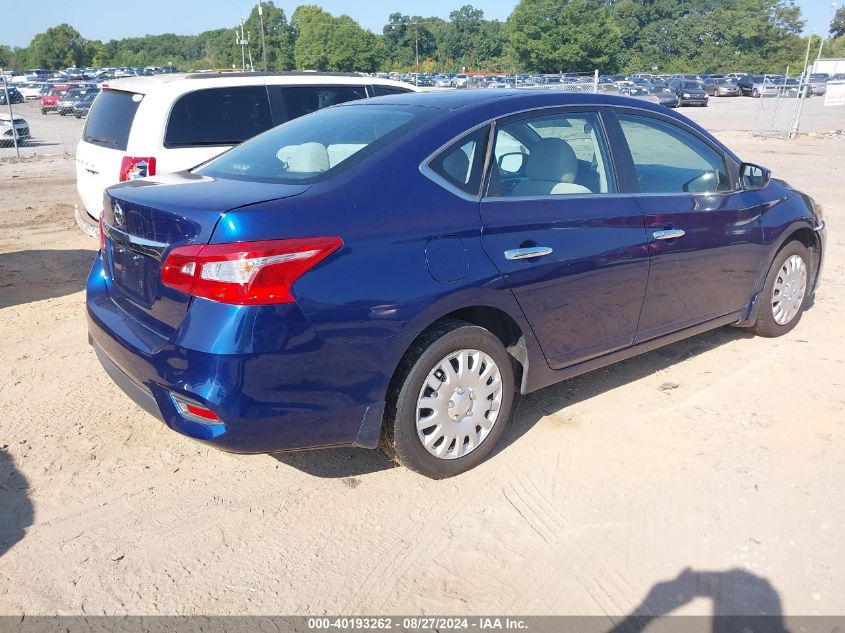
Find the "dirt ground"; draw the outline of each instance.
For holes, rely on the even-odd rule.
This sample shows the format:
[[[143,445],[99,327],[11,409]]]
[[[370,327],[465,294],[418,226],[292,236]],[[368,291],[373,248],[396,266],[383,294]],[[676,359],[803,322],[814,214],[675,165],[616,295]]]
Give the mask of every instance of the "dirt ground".
[[[719,135],[745,158],[765,165],[824,204],[829,231],[827,259],[817,301],[794,332],[778,340],[757,339],[738,329],[723,328],[546,389],[525,398],[497,454],[473,471],[438,483],[393,466],[375,451],[339,450],[282,455],[236,456],[209,449],[169,430],[131,403],[106,377],[86,342],[83,285],[97,243],[75,228],[72,203],[76,201],[72,160],[66,156],[0,163],[0,555],[0,614],[458,614],[462,613],[593,614],[614,620],[631,612],[845,614],[845,494],[845,364],[845,325],[842,182],[845,171],[845,141],[804,138],[794,145],[726,131]]]

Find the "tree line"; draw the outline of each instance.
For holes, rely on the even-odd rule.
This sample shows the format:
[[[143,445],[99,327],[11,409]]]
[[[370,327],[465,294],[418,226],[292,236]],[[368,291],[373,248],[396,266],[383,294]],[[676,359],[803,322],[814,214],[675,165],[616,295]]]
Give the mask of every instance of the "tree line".
[[[788,66],[800,70],[808,40],[800,35],[805,24],[793,0],[521,0],[505,22],[485,19],[483,11],[467,4],[450,13],[449,19],[392,13],[379,35],[366,30],[348,15],[334,16],[315,5],[298,6],[290,18],[270,0],[262,5],[267,70],[310,69],[328,71],[418,70],[422,71],[589,72],[598,67],[603,73],[646,71],[674,72],[747,70],[780,73]],[[27,47],[0,46],[0,67],[62,69],[68,67],[175,66],[181,70],[240,68],[242,59],[236,28],[223,28],[192,35],[161,34],[104,41],[86,39],[69,24],[61,24],[36,35]],[[249,38],[248,51],[256,71],[264,68],[261,38],[262,20],[255,6],[243,27]],[[841,8],[835,15],[824,51],[831,56],[845,56],[845,9]]]

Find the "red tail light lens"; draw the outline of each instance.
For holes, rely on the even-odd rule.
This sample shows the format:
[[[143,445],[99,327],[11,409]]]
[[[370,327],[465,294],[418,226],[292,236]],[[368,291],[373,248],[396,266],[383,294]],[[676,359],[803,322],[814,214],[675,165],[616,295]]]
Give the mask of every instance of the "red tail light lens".
[[[314,238],[279,240],[212,245],[193,245],[173,248],[162,268],[161,278],[164,284],[191,295],[230,304],[251,305],[293,303],[292,286],[296,280],[338,249],[343,243],[339,237],[320,237]]]
[[[121,163],[119,181],[121,182],[154,175],[156,174],[156,161],[155,157],[141,157],[123,156]]]

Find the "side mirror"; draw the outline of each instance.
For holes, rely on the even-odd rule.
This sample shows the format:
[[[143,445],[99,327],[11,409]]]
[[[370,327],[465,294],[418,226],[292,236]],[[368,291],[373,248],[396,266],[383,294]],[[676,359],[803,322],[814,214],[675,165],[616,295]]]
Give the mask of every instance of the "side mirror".
[[[764,167],[750,163],[743,163],[740,167],[740,178],[742,189],[749,191],[756,191],[765,188],[769,183],[771,175],[771,171]]]
[[[498,159],[498,165],[501,171],[510,174],[514,174],[519,173],[523,166],[524,160],[524,155],[519,152],[512,152],[501,155]]]

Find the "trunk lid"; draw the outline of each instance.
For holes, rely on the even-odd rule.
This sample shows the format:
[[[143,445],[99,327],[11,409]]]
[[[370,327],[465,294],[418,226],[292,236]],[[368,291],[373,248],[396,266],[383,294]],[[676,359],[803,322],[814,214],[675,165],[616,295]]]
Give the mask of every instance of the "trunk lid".
[[[177,245],[207,244],[222,213],[244,206],[298,195],[309,189],[308,185],[248,183],[231,180],[220,180],[182,172],[126,182],[108,189],[104,200],[103,221],[106,228],[106,264],[110,297],[127,313],[148,328],[169,339],[186,314],[190,301],[190,297],[161,283],[161,268],[170,250]]]

